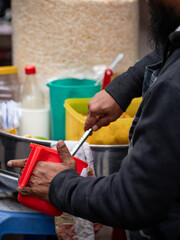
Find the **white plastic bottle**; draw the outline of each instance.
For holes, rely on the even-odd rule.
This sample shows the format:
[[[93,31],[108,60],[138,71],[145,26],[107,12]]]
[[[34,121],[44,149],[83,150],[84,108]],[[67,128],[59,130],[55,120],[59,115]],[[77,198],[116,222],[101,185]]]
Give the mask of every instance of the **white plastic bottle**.
[[[23,90],[20,111],[21,109],[21,117],[19,129],[19,135],[23,136],[25,135],[29,135],[33,137],[37,137],[49,139],[50,138],[49,133],[50,129],[49,114],[49,109],[45,107],[44,96],[43,92],[41,88],[36,79],[36,70],[35,66],[31,65],[28,65],[25,67],[26,79]]]

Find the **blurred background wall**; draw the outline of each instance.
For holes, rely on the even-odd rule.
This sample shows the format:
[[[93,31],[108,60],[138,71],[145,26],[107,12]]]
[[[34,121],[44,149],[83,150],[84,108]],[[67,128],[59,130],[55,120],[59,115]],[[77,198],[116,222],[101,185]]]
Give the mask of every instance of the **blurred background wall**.
[[[11,0],[0,0],[0,66],[11,65],[12,65],[12,34],[11,17],[12,13],[11,8]],[[148,13],[147,4],[145,0],[139,0],[139,54],[139,58],[143,57],[144,55],[150,51],[150,50],[147,45],[148,31]]]

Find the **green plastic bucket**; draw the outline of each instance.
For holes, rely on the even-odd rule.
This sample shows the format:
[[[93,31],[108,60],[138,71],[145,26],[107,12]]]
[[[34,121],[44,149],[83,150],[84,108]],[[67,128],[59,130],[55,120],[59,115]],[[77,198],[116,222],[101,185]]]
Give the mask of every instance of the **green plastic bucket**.
[[[101,87],[101,84],[95,85],[96,81],[87,79],[82,79],[68,78],[66,79],[60,79],[52,81],[48,83],[47,84],[50,90],[50,96],[51,118],[51,128],[52,140],[65,140],[65,112],[64,103],[65,99],[72,98],[89,98],[93,97],[96,93],[100,91]]]

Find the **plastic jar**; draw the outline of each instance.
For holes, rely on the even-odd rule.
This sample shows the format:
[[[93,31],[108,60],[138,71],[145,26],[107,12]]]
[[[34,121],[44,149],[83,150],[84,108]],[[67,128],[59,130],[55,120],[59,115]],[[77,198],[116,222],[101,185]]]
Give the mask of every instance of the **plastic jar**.
[[[15,66],[2,66],[4,67],[0,67],[0,100],[12,100],[18,101],[19,91],[18,76],[17,78],[18,68]]]

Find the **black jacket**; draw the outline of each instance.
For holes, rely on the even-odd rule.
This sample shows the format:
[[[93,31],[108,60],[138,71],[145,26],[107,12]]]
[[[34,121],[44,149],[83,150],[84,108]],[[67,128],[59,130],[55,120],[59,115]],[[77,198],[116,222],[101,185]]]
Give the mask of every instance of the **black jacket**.
[[[93,222],[97,222],[117,228],[132,229],[147,229],[145,228],[158,229],[163,236],[163,239],[174,240],[180,238],[180,130],[180,32],[176,32],[170,35],[170,44],[165,54],[168,58],[163,65],[157,80],[149,90],[143,100],[139,110],[140,114],[140,118],[135,130],[133,138],[133,150],[124,158],[120,171],[107,177],[87,178],[81,177],[73,170],[66,170],[58,174],[51,183],[49,195],[51,203],[63,211],[89,220]],[[120,105],[125,110],[133,97],[140,96],[142,91],[143,73],[147,64],[158,62],[159,58],[154,52],[146,57],[125,73],[114,80],[106,89]]]

